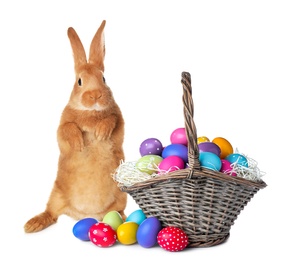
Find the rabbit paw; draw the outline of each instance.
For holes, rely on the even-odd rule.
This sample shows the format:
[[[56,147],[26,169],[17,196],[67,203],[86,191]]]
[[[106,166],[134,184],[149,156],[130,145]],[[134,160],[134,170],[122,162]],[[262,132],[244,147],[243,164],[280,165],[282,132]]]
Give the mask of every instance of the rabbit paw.
[[[71,136],[71,137],[68,141],[71,147],[72,148],[77,151],[82,151],[84,148],[84,144],[83,139],[81,134],[79,135]]]
[[[68,123],[59,127],[58,132],[58,136],[59,142],[60,144],[64,143],[66,147],[66,143],[70,145],[71,148],[77,151],[82,151],[84,148],[84,142],[82,133],[78,127],[73,123]]]
[[[110,116],[100,121],[96,126],[95,131],[95,135],[98,141],[99,140],[105,140],[110,138],[114,129],[116,125],[116,117],[114,116]]]
[[[113,129],[108,126],[109,125],[102,124],[98,126],[97,126],[95,131],[95,135],[98,141],[99,139],[99,141],[109,139],[112,133]]]

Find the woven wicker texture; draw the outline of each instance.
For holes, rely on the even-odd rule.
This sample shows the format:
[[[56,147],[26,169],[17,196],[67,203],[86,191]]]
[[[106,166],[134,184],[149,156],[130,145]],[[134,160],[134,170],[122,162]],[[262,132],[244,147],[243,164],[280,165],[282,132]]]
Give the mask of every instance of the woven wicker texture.
[[[122,186],[121,189],[131,195],[135,201],[143,211],[147,217],[154,216],[158,218],[161,222],[163,227],[168,226],[175,226],[184,230],[188,236],[189,242],[188,247],[207,247],[220,244],[227,240],[229,236],[230,229],[240,212],[260,189],[266,187],[266,183],[262,181],[255,182],[239,177],[234,177],[227,175],[201,167],[199,161],[199,152],[197,142],[197,133],[195,124],[193,118],[193,106],[191,80],[189,72],[182,72],[182,76],[184,115],[186,133],[188,141],[188,154],[189,168],[179,170],[138,183],[128,187]]]

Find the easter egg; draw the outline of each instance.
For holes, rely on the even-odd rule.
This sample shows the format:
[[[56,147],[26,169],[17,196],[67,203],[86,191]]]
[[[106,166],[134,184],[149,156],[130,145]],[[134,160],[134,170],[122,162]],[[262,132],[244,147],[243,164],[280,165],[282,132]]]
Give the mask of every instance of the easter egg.
[[[188,237],[186,233],[181,229],[177,227],[168,226],[160,230],[157,237],[157,241],[160,247],[168,251],[173,252],[181,251],[187,247],[188,243]]]
[[[130,222],[125,222],[118,227],[117,232],[117,237],[118,241],[122,244],[127,245],[135,244],[137,241],[136,234],[139,226],[136,222],[132,222],[128,221]]]
[[[102,222],[105,223],[109,224],[112,228],[116,231],[119,226],[123,223],[123,221],[122,217],[118,211],[111,211],[104,215]]]
[[[217,144],[220,149],[221,153],[220,154],[220,158],[223,159],[227,157],[228,155],[233,153],[233,148],[230,142],[224,138],[222,137],[217,137],[212,140],[213,143]]]
[[[199,160],[200,164],[202,167],[217,171],[219,171],[221,168],[221,161],[220,157],[215,154],[216,153],[206,152],[200,152],[199,155]]]
[[[157,236],[159,232],[162,228],[161,223],[158,218],[154,217],[147,217],[139,226],[137,232],[137,240],[138,244],[145,248],[149,248],[154,246],[157,242]]]
[[[169,156],[173,156],[173,155],[181,157],[186,164],[188,161],[188,150],[187,146],[186,146],[182,144],[169,144],[163,149],[162,153],[162,157],[165,158]]]
[[[198,145],[199,152],[210,152],[216,154],[218,156],[220,156],[221,151],[218,145],[212,142],[210,142],[206,141],[208,142],[203,142],[199,144]]]
[[[225,159],[229,161],[232,165],[233,163],[235,164],[242,165],[240,166],[248,167],[248,162],[245,156],[242,155],[238,153],[235,153],[228,155]]]
[[[117,240],[117,236],[116,232],[111,226],[107,224],[102,222],[98,222],[92,226],[91,227],[89,231],[89,237],[92,243],[100,247],[109,247],[115,244],[116,240]]]
[[[188,142],[186,134],[185,128],[178,128],[174,130],[171,134],[170,139],[171,143],[176,144],[182,144],[186,146],[187,146]]]
[[[225,174],[233,176],[237,176],[237,174],[233,171],[233,167],[232,167],[230,162],[229,161],[225,159],[221,159],[222,165],[220,171],[221,172]]]
[[[210,141],[208,137],[204,136],[201,136],[197,138],[197,143],[199,144],[203,142],[209,142]]]
[[[157,155],[143,155],[136,163],[136,168],[140,170],[142,172],[144,172],[148,174],[151,174],[157,171],[158,171],[158,167],[159,163],[164,159],[161,156]]]
[[[141,144],[139,149],[141,156],[153,154],[154,155],[161,155],[163,148],[161,141],[156,138],[149,138],[145,140],[141,143]]]
[[[166,173],[174,171],[185,168],[185,163],[181,157],[175,155],[171,155],[165,158],[160,162],[158,166],[159,170],[158,174]]]
[[[75,237],[83,241],[89,241],[90,239],[88,234],[90,227],[94,225],[94,224],[98,222],[96,219],[92,218],[85,218],[80,220],[73,226],[73,230],[72,231]]]
[[[126,218],[126,222],[135,222],[139,225],[146,219],[146,215],[144,213],[141,209],[139,209],[134,211]]]

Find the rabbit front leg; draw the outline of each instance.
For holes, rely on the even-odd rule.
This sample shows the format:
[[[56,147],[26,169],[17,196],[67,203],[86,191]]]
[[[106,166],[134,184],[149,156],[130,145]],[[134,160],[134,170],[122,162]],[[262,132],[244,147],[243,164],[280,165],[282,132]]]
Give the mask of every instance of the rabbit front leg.
[[[112,115],[97,122],[95,129],[95,135],[98,141],[99,140],[105,140],[110,138],[115,127],[116,127],[117,117],[114,115]]]
[[[59,147],[61,151],[65,151],[65,152],[70,150],[73,149],[77,151],[82,151],[84,147],[84,143],[82,131],[80,129],[75,123],[71,122],[66,122],[68,123],[61,124],[58,128],[57,134]]]

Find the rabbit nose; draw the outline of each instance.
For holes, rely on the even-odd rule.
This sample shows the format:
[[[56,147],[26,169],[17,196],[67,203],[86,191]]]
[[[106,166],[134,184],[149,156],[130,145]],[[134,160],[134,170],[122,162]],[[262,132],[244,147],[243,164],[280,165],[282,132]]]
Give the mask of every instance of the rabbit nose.
[[[94,92],[90,92],[89,94],[89,98],[92,100],[96,101],[97,100],[101,97],[101,94],[95,91]]]

